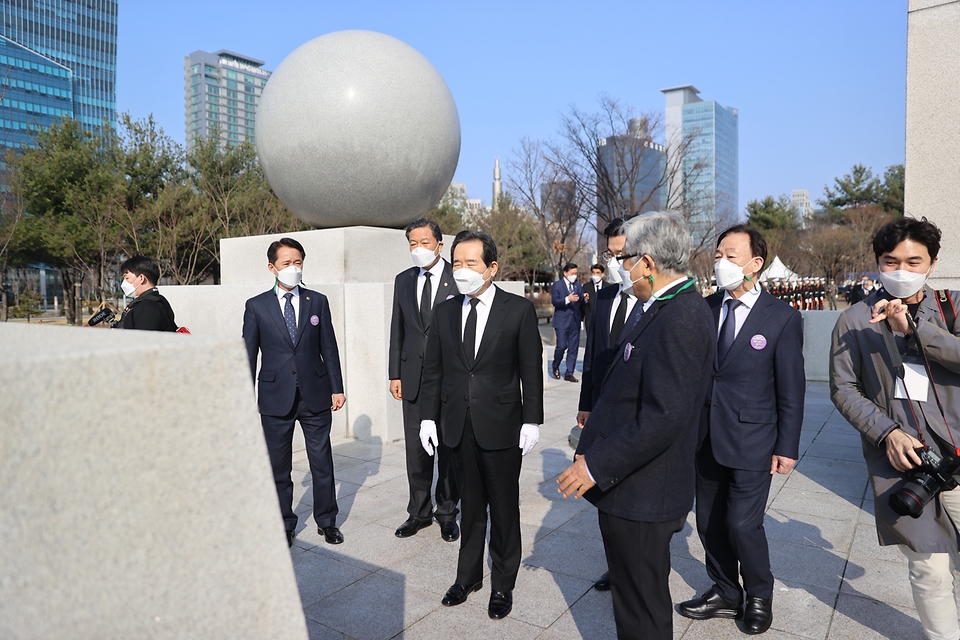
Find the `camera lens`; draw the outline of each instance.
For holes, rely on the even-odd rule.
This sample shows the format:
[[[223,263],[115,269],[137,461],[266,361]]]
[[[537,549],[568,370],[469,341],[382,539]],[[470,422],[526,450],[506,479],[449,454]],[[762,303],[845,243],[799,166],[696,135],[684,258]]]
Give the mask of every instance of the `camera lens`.
[[[898,515],[911,517],[915,519],[920,517],[924,507],[938,491],[938,485],[935,478],[927,474],[920,473],[916,475],[912,481],[905,483],[903,487],[889,498],[889,505]]]

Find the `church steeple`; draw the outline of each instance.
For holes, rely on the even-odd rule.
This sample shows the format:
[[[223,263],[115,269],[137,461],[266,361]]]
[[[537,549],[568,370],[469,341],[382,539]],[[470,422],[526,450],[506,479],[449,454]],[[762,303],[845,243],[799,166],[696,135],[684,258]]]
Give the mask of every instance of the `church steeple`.
[[[495,159],[493,190],[492,208],[496,209],[501,199],[502,194],[501,177],[499,159]]]

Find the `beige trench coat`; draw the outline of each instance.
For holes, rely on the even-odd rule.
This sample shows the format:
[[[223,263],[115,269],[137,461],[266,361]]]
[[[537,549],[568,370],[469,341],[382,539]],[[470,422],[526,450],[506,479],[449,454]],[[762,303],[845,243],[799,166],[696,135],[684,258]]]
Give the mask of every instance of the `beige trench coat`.
[[[913,402],[914,413],[910,412],[909,400],[894,398],[895,377],[879,324],[870,326],[871,307],[882,298],[881,292],[874,292],[865,300],[852,306],[841,314],[833,333],[830,366],[831,399],[845,419],[861,433],[863,451],[875,497],[875,514],[880,545],[907,544],[913,551],[924,553],[957,551],[960,546],[960,534],[937,500],[927,505],[919,519],[897,515],[888,505],[889,496],[902,486],[905,478],[889,464],[883,439],[897,426],[917,438],[917,419],[950,443],[950,436],[938,409],[932,389],[928,389],[927,402]],[[955,322],[952,331],[947,329],[931,289],[927,288],[917,313],[917,333],[925,349],[954,441],[960,444],[960,333],[960,322]],[[950,291],[955,306],[960,312],[960,292]],[[894,334],[899,348],[903,351],[904,335]],[[928,431],[924,431],[927,444],[934,445]]]

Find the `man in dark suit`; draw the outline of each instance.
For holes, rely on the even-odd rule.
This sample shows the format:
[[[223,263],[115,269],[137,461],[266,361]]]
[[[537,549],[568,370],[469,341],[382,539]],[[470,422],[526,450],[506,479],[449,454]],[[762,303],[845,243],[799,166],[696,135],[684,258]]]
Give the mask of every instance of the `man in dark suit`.
[[[627,221],[625,254],[621,256],[626,275],[625,286],[631,286],[644,310],[639,322],[629,331],[603,382],[600,397],[585,424],[573,464],[558,477],[559,491],[565,495],[585,496],[599,510],[599,521],[608,563],[618,639],[672,640],[672,604],[669,589],[671,535],[681,530],[694,499],[694,461],[699,414],[714,357],[714,333],[709,308],[686,273],[692,241],[687,226],[679,214],[649,213]]]
[[[766,261],[767,249],[763,236],[757,230],[739,224],[719,235],[715,269],[719,293],[709,298],[717,338],[717,353],[707,397],[702,409],[697,458],[697,529],[706,553],[706,571],[715,584],[703,595],[680,605],[679,612],[689,618],[742,617],[746,634],[763,634],[772,624],[772,597],[774,584],[763,522],[772,473],[788,474],[798,457],[805,388],[801,313],[755,285]]]
[[[482,588],[484,547],[489,507],[491,529],[489,551],[492,562],[491,591],[487,615],[498,620],[510,614],[521,555],[519,508],[519,477],[522,457],[536,445],[543,416],[542,347],[533,303],[496,287],[491,284],[498,271],[496,244],[486,232],[463,231],[456,237],[452,249],[454,276],[460,295],[437,305],[429,331],[421,389],[422,417],[420,436],[424,448],[432,454],[441,440],[452,449],[456,480],[461,496],[461,542],[456,580],[446,593],[441,604],[451,607],[463,603],[469,594]],[[437,420],[443,437],[438,439]]]
[[[602,264],[596,263],[591,268],[590,280],[583,286],[584,294],[583,317],[583,328],[588,331],[590,321],[595,305],[595,295],[604,287],[604,276],[605,268]]]
[[[637,299],[632,286],[622,287],[618,257],[623,254],[626,238],[623,228],[625,222],[624,218],[616,218],[603,230],[607,240],[607,250],[603,253],[611,267],[611,276],[615,284],[601,289],[595,296],[595,320],[587,329],[581,392],[576,424],[582,429],[599,397],[602,382],[615,355],[619,353],[622,340],[639,319],[643,304],[637,305]],[[610,588],[609,572],[605,572],[593,585],[598,590],[607,592]]]
[[[343,543],[343,536],[335,524],[338,511],[334,483],[334,473],[330,441],[331,411],[339,410],[345,401],[339,354],[327,299],[323,294],[300,287],[304,254],[302,244],[290,238],[282,238],[268,246],[268,269],[276,278],[275,287],[248,300],[245,307],[242,333],[248,353],[252,375],[258,383],[258,404],[289,546],[294,536],[298,518],[292,509],[293,485],[291,479],[294,424],[299,420],[304,437],[312,478],[314,502],[314,518],[319,530],[329,545]],[[258,354],[260,358],[260,373],[257,377]]]
[[[873,281],[870,277],[864,276],[857,285],[852,288],[849,296],[850,304],[855,304],[869,297],[874,292],[874,285]]]
[[[563,379],[572,382],[578,382],[574,376],[580,340],[580,330],[584,301],[584,290],[578,279],[578,266],[573,263],[567,263],[563,269],[563,277],[552,285],[551,298],[555,309],[552,323],[556,333],[556,345],[552,369],[553,376],[557,379],[561,378],[559,367],[565,351],[567,355]]]
[[[443,246],[441,229],[435,222],[420,218],[407,226],[405,232],[415,266],[398,274],[395,280],[389,356],[390,392],[396,399],[402,401],[404,425],[407,476],[409,485],[408,518],[394,533],[401,538],[413,536],[421,529],[430,525],[435,516],[440,525],[442,539],[449,542],[457,540],[460,534],[456,519],[459,499],[450,458],[450,452],[441,439],[437,447],[438,478],[435,491],[436,511],[431,498],[434,460],[422,447],[419,439],[420,419],[420,389],[426,340],[434,306],[454,295],[456,291],[451,265],[440,256]]]

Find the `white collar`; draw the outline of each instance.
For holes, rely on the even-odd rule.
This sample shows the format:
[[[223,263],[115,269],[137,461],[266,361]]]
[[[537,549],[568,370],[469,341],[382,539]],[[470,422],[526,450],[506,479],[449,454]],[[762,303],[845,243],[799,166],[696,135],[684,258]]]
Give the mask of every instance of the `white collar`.
[[[750,291],[741,296],[738,300],[747,307],[751,309],[758,300],[762,291],[759,286],[754,286]],[[733,297],[728,290],[724,292],[723,303],[724,303],[729,299],[733,299]]]
[[[418,277],[421,277],[427,272],[438,279],[442,275],[444,268],[444,261],[442,257],[429,269],[420,268],[418,275]]]
[[[478,296],[476,297],[484,306],[489,307],[491,306],[497,289],[495,285],[491,283],[487,290]],[[472,298],[469,296],[464,296],[464,306],[468,306],[469,302]]]

